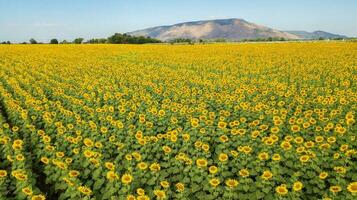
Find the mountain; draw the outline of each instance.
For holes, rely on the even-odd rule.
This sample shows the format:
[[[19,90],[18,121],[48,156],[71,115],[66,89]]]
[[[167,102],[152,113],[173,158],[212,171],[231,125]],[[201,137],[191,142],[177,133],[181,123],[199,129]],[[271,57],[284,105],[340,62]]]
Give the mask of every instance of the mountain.
[[[134,36],[143,36],[155,38],[166,41],[178,38],[201,39],[216,39],[239,40],[243,39],[266,38],[272,37],[274,38],[297,39],[302,39],[302,38],[294,34],[270,28],[245,21],[246,20],[233,18],[234,19],[225,19],[209,20],[189,22],[182,23],[166,26],[159,26],[127,33]]]
[[[284,31],[298,36],[301,38],[306,39],[317,39],[321,38],[330,39],[343,38],[347,38],[347,36],[335,34],[327,32],[321,31],[308,32],[306,31]]]

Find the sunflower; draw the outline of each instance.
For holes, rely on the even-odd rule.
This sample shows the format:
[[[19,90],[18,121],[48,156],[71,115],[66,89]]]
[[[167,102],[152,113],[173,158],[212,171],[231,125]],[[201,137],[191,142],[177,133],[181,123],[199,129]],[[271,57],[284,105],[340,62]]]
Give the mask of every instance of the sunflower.
[[[56,157],[61,158],[65,157],[64,156],[64,153],[61,151],[57,152],[56,153]]]
[[[223,136],[220,136],[219,140],[220,138],[220,141],[224,143],[228,141],[230,139],[225,135],[221,135]]]
[[[157,198],[158,199],[165,199],[166,197],[165,191],[161,190],[154,190],[154,194]]]
[[[112,172],[115,168],[115,164],[111,162],[105,162],[104,166],[105,164],[105,166],[108,170],[112,170]]]
[[[262,179],[267,180],[271,179],[273,175],[270,171],[264,171],[262,175],[261,176]]]
[[[219,156],[219,160],[222,162],[224,162],[228,160],[228,155],[224,153],[220,153]]]
[[[196,161],[196,165],[199,167],[206,167],[208,163],[206,159],[197,159]]]
[[[130,196],[129,194],[126,198],[126,200],[134,200],[138,199],[134,197],[136,196],[130,194]]]
[[[44,200],[47,198],[43,195],[35,195],[31,197],[31,200]]]
[[[141,188],[137,188],[136,191],[139,196],[141,196],[145,195],[145,190]]]
[[[127,154],[126,156],[125,154],[125,159],[129,161],[133,160],[132,159],[132,155],[131,154]]]
[[[182,136],[183,140],[187,142],[189,139],[190,141],[190,135],[186,133],[187,134],[182,134]]]
[[[75,170],[72,170],[68,173],[70,177],[76,177],[80,174],[79,171]]]
[[[225,183],[229,188],[233,188],[238,186],[238,184],[239,184],[237,180],[233,179],[229,179],[225,181]]]
[[[297,125],[292,125],[291,128],[292,132],[294,132],[295,133],[300,131],[300,127]]]
[[[161,181],[160,184],[162,187],[167,188],[170,186],[169,182],[167,181]]]
[[[207,144],[202,144],[202,149],[206,152],[210,151],[209,150],[209,145]]]
[[[171,148],[170,147],[165,145],[165,146],[162,147],[163,150],[166,154],[171,152]]]
[[[275,191],[280,195],[286,195],[288,192],[288,188],[287,190],[286,185],[282,184],[284,185],[281,185],[277,187],[276,187]]]
[[[272,157],[272,160],[275,161],[279,161],[281,158],[282,157],[278,154],[274,154]]]
[[[12,148],[15,150],[21,150],[22,149],[23,141],[19,139],[18,139],[14,141],[12,145]]]
[[[340,186],[336,185],[334,186],[332,186],[330,187],[330,191],[334,193],[337,193],[343,190],[342,189]]]
[[[226,122],[221,121],[219,122],[218,123],[218,128],[222,129],[226,128],[227,124]]]
[[[149,168],[150,168],[151,171],[155,172],[160,171],[161,167],[159,163],[152,163]]]
[[[6,177],[7,175],[7,171],[5,170],[0,170],[0,178]]]
[[[306,148],[310,148],[314,147],[315,143],[312,141],[307,141],[309,142],[305,142],[304,144]]]
[[[87,138],[86,137],[83,141],[84,145],[88,147],[92,147],[94,143],[91,139]]]
[[[259,161],[260,160],[267,160],[269,158],[269,154],[265,152],[262,152],[258,154]]]
[[[89,150],[85,150],[84,152],[84,156],[87,158],[89,158],[93,157],[93,152]]]
[[[150,200],[150,197],[146,195],[142,195],[144,196],[138,196],[136,199],[137,200]],[[134,199],[134,200],[135,200],[135,199]]]
[[[321,179],[325,179],[328,175],[328,173],[326,172],[321,172],[319,175],[320,180]]]
[[[209,182],[212,187],[215,187],[219,185],[220,183],[219,179],[215,178],[212,179],[211,178]]]
[[[246,169],[242,169],[239,171],[239,175],[243,177],[248,177],[249,175],[249,171]]]
[[[337,172],[335,173],[344,174],[345,174],[347,170],[346,169],[345,167],[339,166],[337,167],[332,168]]]
[[[47,164],[49,163],[49,159],[46,157],[41,157],[41,159],[40,159],[42,163]]]
[[[116,172],[112,171],[108,171],[106,175],[107,179],[112,181],[118,179],[119,177],[119,176]]]
[[[48,143],[51,142],[51,138],[47,135],[44,135],[42,138],[42,139],[44,143]]]
[[[15,171],[11,174],[18,180],[23,181],[27,180],[27,175],[19,171]]]
[[[295,143],[300,144],[304,142],[304,139],[301,137],[296,137],[294,140]]]
[[[106,134],[108,132],[108,128],[106,127],[101,127],[100,129],[101,133]]]
[[[275,134],[279,132],[280,131],[279,127],[272,127],[271,130],[271,132]]]
[[[324,141],[324,137],[322,136],[316,136],[315,138],[315,142],[320,143]]]
[[[353,182],[351,183],[347,186],[347,190],[354,195],[357,194],[357,182]]]
[[[179,184],[178,182],[175,186],[178,192],[183,192],[185,188],[184,184],[179,182]]]
[[[286,141],[283,141],[280,146],[281,146],[281,148],[285,149],[283,150],[288,150],[292,148],[292,144],[291,146],[290,142]]]
[[[91,189],[86,186],[80,186],[77,188],[78,190],[79,191],[83,194],[86,195],[91,195],[92,191]]]
[[[140,170],[144,170],[147,169],[148,165],[144,162],[141,162],[137,164],[137,166]]]
[[[303,188],[303,184],[299,181],[298,181],[294,183],[293,186],[293,190],[295,191],[299,191]]]
[[[308,162],[310,158],[308,155],[304,155],[300,157],[299,160],[304,163]]]
[[[202,146],[202,142],[200,141],[196,141],[194,144],[196,148],[200,148]]]
[[[32,189],[30,187],[26,187],[22,189],[22,192],[29,196],[31,196],[33,193]]]
[[[209,168],[209,172],[212,174],[214,174],[218,172],[218,168],[215,166],[210,166]]]
[[[247,154],[251,153],[252,149],[250,146],[243,146],[242,149],[243,153]]]
[[[132,176],[129,174],[124,174],[121,179],[122,183],[127,184],[131,183],[132,181]]]

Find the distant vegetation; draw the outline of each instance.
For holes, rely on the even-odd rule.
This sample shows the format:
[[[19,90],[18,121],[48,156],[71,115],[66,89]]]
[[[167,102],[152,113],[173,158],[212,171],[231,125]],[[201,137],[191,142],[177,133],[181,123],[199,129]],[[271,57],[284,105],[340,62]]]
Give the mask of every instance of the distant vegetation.
[[[34,39],[32,38],[28,41],[32,44],[37,44],[38,42]]]
[[[175,38],[177,39],[173,39],[169,41],[170,44],[179,43],[185,43],[192,44],[195,42],[191,39],[185,38]]]
[[[77,38],[72,42],[75,44],[82,44],[84,40],[84,38]]]
[[[133,36],[126,34],[115,33],[115,34],[109,37],[107,41],[107,43],[116,44],[137,44],[154,43],[158,43],[162,42],[160,40],[148,37],[140,36],[139,37]]]
[[[72,42],[65,40],[60,42],[58,39],[54,38],[49,41],[48,44],[136,44],[157,43],[161,43],[163,42],[155,38],[140,36],[134,36],[127,34],[116,33],[108,38],[93,38],[85,41],[85,38],[75,38]],[[236,40],[227,40],[223,38],[211,39],[198,39],[198,40],[186,38],[177,38],[167,41],[167,43],[174,44],[193,44],[198,43],[202,44],[209,43],[214,43],[237,42],[263,42],[286,41],[302,41],[325,40],[336,40],[353,41],[357,41],[357,38],[324,38],[322,37],[314,39],[297,40],[282,38],[284,37],[269,37],[267,38],[256,38]],[[22,42],[19,44],[44,44],[41,42],[39,42],[32,37],[28,42]],[[4,41],[0,43],[1,44],[13,44],[9,41]]]
[[[50,44],[58,44],[59,43],[57,39],[51,39]]]
[[[288,39],[281,37],[270,37],[266,38],[261,38],[247,39],[240,40],[243,42],[249,42],[253,41],[254,42],[258,42],[262,41],[262,42],[277,41],[285,41]]]
[[[102,44],[107,43],[108,40],[105,38],[101,38],[97,39],[99,38],[93,38],[95,39],[91,39],[86,42],[86,43],[93,44]]]

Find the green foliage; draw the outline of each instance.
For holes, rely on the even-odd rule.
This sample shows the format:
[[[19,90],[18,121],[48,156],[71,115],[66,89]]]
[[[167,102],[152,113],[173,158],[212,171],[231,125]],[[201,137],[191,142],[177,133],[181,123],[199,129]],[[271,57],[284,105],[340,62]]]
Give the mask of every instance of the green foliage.
[[[77,38],[72,42],[75,44],[82,44],[84,40],[84,38]]]
[[[115,44],[137,44],[154,43],[159,43],[162,41],[153,38],[141,36],[138,37],[129,35],[124,33],[125,34],[118,33],[113,34],[115,35],[110,36],[107,40],[108,43]]]
[[[188,38],[176,38],[171,40],[168,42],[172,44],[177,43],[184,43],[193,44],[193,40]]]
[[[226,39],[220,38],[216,39],[213,41],[220,43],[226,42]]]
[[[60,43],[63,44],[69,44],[71,42],[66,41],[68,40],[64,40]]]
[[[51,39],[50,42],[50,44],[58,44],[59,43],[57,39]]]
[[[37,41],[34,39],[32,38],[28,41],[32,44],[37,44]]]
[[[89,40],[85,43],[94,44],[103,44],[107,43],[107,39],[103,38],[94,38]]]
[[[262,42],[277,41],[287,41],[287,39],[282,37],[269,37],[267,38],[257,38],[247,39],[243,39],[240,41],[245,42]]]

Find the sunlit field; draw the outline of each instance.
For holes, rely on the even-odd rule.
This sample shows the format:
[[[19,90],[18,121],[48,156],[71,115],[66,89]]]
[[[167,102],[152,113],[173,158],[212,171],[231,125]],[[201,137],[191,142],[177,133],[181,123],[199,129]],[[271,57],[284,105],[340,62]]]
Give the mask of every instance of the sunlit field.
[[[207,200],[228,199],[357,199],[356,125],[357,95],[357,43],[339,42],[295,43],[222,44],[188,45],[0,45],[0,199],[126,199],[130,200],[159,199],[203,199]]]

